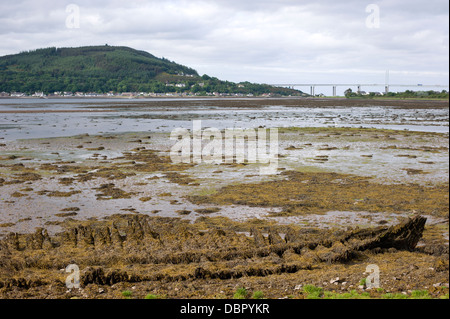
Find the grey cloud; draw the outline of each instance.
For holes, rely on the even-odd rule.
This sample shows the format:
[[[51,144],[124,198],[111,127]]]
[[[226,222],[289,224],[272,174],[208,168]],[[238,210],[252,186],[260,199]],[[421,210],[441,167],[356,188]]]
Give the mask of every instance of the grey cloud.
[[[288,81],[296,79],[306,81],[317,74],[316,78],[338,77],[350,81],[366,73],[379,78],[388,67],[395,74],[406,77],[435,76],[433,81],[442,82],[448,74],[448,0],[429,0],[425,3],[418,0],[339,1],[331,0],[306,1],[296,0],[212,0],[184,0],[158,1],[130,0],[126,2],[115,0],[110,1],[102,0],[97,1],[79,0],[57,1],[46,0],[32,1],[18,0],[11,3],[0,3],[0,32],[2,39],[0,54],[9,54],[38,47],[91,45],[107,43],[114,45],[128,45],[191,66],[211,75],[232,80],[252,79],[261,82],[271,82],[274,77],[284,78]],[[64,23],[67,16],[65,9],[70,2],[80,7],[80,29],[67,29]],[[368,29],[365,24],[368,14],[365,10],[369,3],[376,3],[380,9],[381,26],[377,29]]]

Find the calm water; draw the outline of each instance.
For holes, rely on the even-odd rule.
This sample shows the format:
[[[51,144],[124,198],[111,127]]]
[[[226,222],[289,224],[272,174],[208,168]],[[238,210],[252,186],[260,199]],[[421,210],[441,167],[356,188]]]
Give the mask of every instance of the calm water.
[[[0,111],[7,111],[11,113],[0,113],[0,139],[8,141],[19,139],[70,136],[85,134],[97,134],[148,131],[153,132],[169,132],[178,127],[192,128],[192,120],[202,120],[203,127],[215,127],[221,129],[235,127],[244,128],[269,127],[329,127],[327,126],[385,128],[399,130],[438,132],[449,133],[449,110],[440,108],[420,110],[383,107],[341,107],[337,104],[334,108],[296,107],[279,105],[249,109],[245,108],[226,108],[215,106],[215,99],[202,99],[206,106],[187,106],[182,108],[170,106],[164,107],[151,105],[153,101],[180,101],[180,99],[166,99],[151,99],[143,106],[146,100],[100,99],[0,99]],[[38,111],[63,111],[73,112],[56,113],[52,112],[46,113]],[[31,111],[34,113],[23,113],[23,111]],[[235,106],[240,106],[238,99]]]

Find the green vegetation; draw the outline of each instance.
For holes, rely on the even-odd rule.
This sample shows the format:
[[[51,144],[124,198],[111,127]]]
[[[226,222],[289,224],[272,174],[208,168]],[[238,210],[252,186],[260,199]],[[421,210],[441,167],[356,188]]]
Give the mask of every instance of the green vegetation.
[[[238,84],[203,75],[201,78],[194,69],[170,61],[164,58],[158,58],[146,52],[126,47],[114,47],[106,45],[74,48],[51,48],[41,49],[0,57],[0,92],[20,92],[30,94],[37,92],[48,94],[56,92],[85,92],[105,93],[112,92],[179,93],[188,92],[199,95],[206,95],[213,92],[235,94],[247,94],[260,95],[266,93],[281,95],[300,95],[300,91],[283,88],[278,88],[267,85],[254,84],[247,82]]]
[[[126,290],[122,292],[122,296],[126,298],[126,299],[130,299],[131,298],[133,293],[131,291],[127,290]]]
[[[153,300],[156,299],[162,299],[161,296],[156,295],[152,294],[149,294],[145,296],[145,299]]]
[[[328,292],[328,291],[324,293],[324,299],[370,299],[370,294],[366,292],[360,293],[359,293],[355,290],[350,291],[352,292],[343,293],[341,294],[332,292]]]
[[[244,288],[238,288],[233,297],[235,299],[246,299],[248,293],[246,289]]]
[[[439,92],[431,90],[427,91],[417,91],[407,90],[404,92],[389,92],[382,96],[375,92],[371,92],[367,94],[363,94],[354,92],[349,88],[344,93],[346,98],[364,98],[368,99],[379,98],[383,97],[384,98],[388,98],[411,99],[449,99],[449,92],[445,90]]]
[[[264,293],[261,291],[255,291],[252,296],[253,299],[263,299],[264,297]]]
[[[313,285],[307,285],[303,288],[303,292],[307,300],[308,299],[372,299],[370,298],[377,299],[433,299],[428,290],[417,290],[413,291],[409,294],[401,293],[382,293],[384,290],[380,288],[375,291],[369,293],[368,291],[359,292],[356,290],[352,290],[348,292],[341,293],[332,291],[324,291],[324,289]],[[448,299],[448,294],[447,294],[440,297],[440,299]]]
[[[365,278],[363,278],[361,279],[359,284],[362,286],[366,286],[367,279]]]
[[[412,291],[411,295],[411,299],[432,299],[432,298],[427,290],[414,290],[416,291]]]
[[[382,299],[408,299],[408,296],[404,294],[398,293],[386,293],[381,296]]]
[[[307,299],[320,299],[324,294],[323,288],[317,287],[316,287],[313,285],[306,285],[303,289],[307,296]]]

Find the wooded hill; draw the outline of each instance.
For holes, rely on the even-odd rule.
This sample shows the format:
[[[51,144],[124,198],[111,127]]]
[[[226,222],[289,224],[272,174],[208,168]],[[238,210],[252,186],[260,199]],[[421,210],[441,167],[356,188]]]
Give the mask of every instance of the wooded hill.
[[[159,58],[147,52],[125,47],[117,47],[105,45],[74,48],[46,48],[0,57],[0,92],[21,92],[26,93],[43,92],[47,94],[55,92],[95,92],[99,93],[116,92],[152,92],[156,93],[181,92],[189,92],[203,94],[215,92],[224,93],[235,93],[260,95],[266,93],[271,93],[275,95],[300,95],[301,91],[246,82],[242,83],[235,83],[218,79],[207,75],[199,76],[196,70],[176,63],[163,58]]]

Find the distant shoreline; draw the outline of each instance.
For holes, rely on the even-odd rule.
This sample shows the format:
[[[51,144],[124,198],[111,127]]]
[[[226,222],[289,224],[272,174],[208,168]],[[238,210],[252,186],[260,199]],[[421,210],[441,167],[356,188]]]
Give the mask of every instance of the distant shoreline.
[[[40,97],[26,96],[20,97],[4,96],[0,96],[0,99],[34,99],[38,100],[53,99],[97,99],[138,100],[170,99],[211,99],[237,99],[241,100],[250,99],[312,99],[347,99],[344,97],[312,97],[290,96],[267,97],[261,96],[255,96],[251,97],[247,96],[150,96],[136,96],[132,97],[124,96],[52,96]]]
[[[312,97],[290,96],[267,97],[261,96],[247,97],[249,96],[168,96],[144,97],[112,96],[54,96],[38,97],[26,96],[22,97],[0,96],[0,99],[25,99],[27,100],[34,99],[38,100],[53,99],[84,99],[88,100],[93,99],[129,100],[146,100],[169,99],[204,100],[212,99],[210,100],[224,100],[228,99],[233,100],[292,100],[290,99],[299,100],[336,100],[343,101],[341,100],[356,101],[415,101],[419,102],[424,101],[434,101],[449,102],[449,99],[429,98],[399,98],[385,97],[363,98],[347,98],[343,96],[329,97]]]
[[[27,109],[23,108],[0,110],[0,114],[51,113],[90,113],[113,112],[118,108],[123,108],[144,109],[149,107],[160,108],[170,107],[182,109],[184,107],[203,107],[208,106],[207,101],[214,101],[214,106],[221,108],[246,108],[250,109],[255,108],[261,108],[275,106],[306,108],[331,108],[354,107],[390,107],[404,109],[449,109],[449,100],[440,100],[436,99],[430,100],[388,99],[355,99],[323,97],[319,98],[291,97],[273,97],[269,98],[265,97],[194,97],[186,98],[174,97],[154,98],[140,98],[136,99],[111,97],[107,98],[93,97],[67,97],[63,98],[49,97],[48,101],[63,100],[79,100],[81,106],[85,103],[91,101],[98,101],[98,105],[92,106],[86,106],[80,109]],[[9,100],[20,105],[20,100],[29,100],[32,98],[8,98],[2,97],[3,101]],[[104,101],[109,99],[111,103]]]

